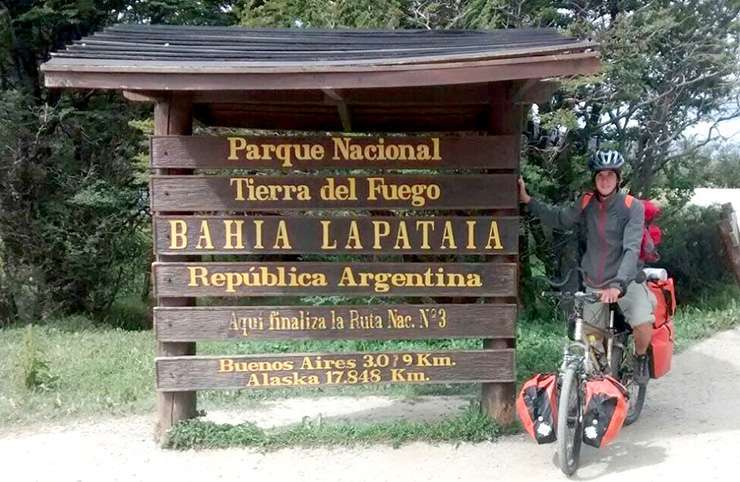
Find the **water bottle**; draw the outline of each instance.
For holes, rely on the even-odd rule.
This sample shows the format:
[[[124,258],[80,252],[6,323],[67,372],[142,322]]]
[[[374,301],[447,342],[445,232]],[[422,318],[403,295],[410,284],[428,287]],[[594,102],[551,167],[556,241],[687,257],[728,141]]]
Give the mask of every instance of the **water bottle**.
[[[668,274],[666,270],[662,268],[644,268],[643,271],[645,273],[647,281],[663,281],[668,279]]]

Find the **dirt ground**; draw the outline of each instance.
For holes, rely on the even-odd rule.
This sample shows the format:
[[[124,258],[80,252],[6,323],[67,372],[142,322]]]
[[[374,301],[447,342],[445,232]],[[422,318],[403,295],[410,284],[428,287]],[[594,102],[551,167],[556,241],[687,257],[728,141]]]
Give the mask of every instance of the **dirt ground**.
[[[287,449],[264,454],[250,449],[207,450],[179,452],[159,449],[152,439],[153,417],[129,417],[0,433],[0,479],[11,482],[30,481],[147,481],[151,480],[196,481],[266,480],[281,481],[479,481],[556,480],[564,478],[557,466],[554,445],[538,446],[523,436],[505,437],[494,443],[448,445],[410,444],[397,449],[387,446],[327,449]],[[635,425],[625,428],[616,442],[601,450],[584,447],[581,470],[572,478],[579,480],[666,480],[737,481],[740,474],[740,328],[718,334],[674,358],[673,370],[666,378],[651,382],[643,416]],[[462,409],[467,402],[455,397],[425,398],[411,402],[377,397],[358,398],[294,399],[268,403],[249,413],[213,412],[208,418],[224,422],[251,420],[265,427],[293,423],[305,416],[328,419],[383,420],[396,418],[431,419]]]

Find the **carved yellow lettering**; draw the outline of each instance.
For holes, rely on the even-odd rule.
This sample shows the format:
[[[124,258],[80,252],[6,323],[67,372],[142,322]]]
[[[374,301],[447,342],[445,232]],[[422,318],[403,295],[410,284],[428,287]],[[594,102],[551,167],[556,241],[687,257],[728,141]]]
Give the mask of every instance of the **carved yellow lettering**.
[[[504,249],[501,243],[500,236],[497,223],[496,221],[491,221],[491,222],[486,249]]]
[[[337,286],[351,286],[349,287],[357,286],[356,282],[354,278],[354,274],[351,267],[344,267],[340,279],[338,282]]]
[[[206,220],[201,220],[200,233],[196,249],[213,249],[210,231],[208,223]]]
[[[289,240],[286,223],[284,220],[280,220],[278,224],[276,238],[275,243],[273,247],[275,249],[291,249],[292,247]]]
[[[451,221],[447,220],[449,221],[445,221],[444,226],[443,234],[441,242],[441,249],[455,249],[457,248],[454,237],[454,234]]]
[[[466,220],[467,230],[467,242],[466,249],[476,249],[475,242],[475,233],[476,221],[472,220]]]
[[[350,138],[345,137],[339,138],[334,137],[332,140],[334,147],[334,153],[332,158],[333,160],[348,159],[350,154],[349,150],[350,142],[351,142]]]
[[[220,359],[219,362],[219,368],[218,372],[221,373],[226,372],[230,372],[234,371],[234,361],[231,359]]]
[[[169,249],[183,249],[187,247],[187,225],[185,221],[181,220],[169,220],[170,228],[170,244]]]
[[[245,201],[244,192],[244,188],[247,186],[248,180],[247,178],[230,178],[229,182],[230,186],[236,185],[235,200],[240,201]]]
[[[350,224],[348,237],[347,242],[345,249],[362,249],[363,247],[362,245],[359,231],[358,226],[355,220],[351,220]]]
[[[264,221],[262,220],[254,220],[255,236],[254,249],[264,249],[263,243],[262,228]]]
[[[227,138],[229,145],[229,155],[228,160],[238,160],[239,158],[237,152],[245,149],[247,145],[246,139],[242,137],[229,137]]]
[[[441,161],[440,150],[440,140],[438,137],[434,137],[432,138],[431,138],[433,149],[433,153],[434,153],[431,160],[440,161]]]
[[[209,286],[207,275],[208,275],[208,271],[205,267],[198,266],[194,267],[188,267],[189,273],[189,281],[188,286],[192,287],[203,286]]]
[[[374,240],[373,249],[382,249],[380,238],[387,237],[390,233],[390,226],[389,222],[385,221],[372,221],[374,228]]]
[[[429,240],[429,233],[430,227],[433,231],[434,227],[434,221],[430,220],[421,220],[416,222],[416,228],[418,231],[421,226],[422,232],[422,238],[421,249],[430,249]]]
[[[224,220],[225,240],[224,249],[243,249],[244,247],[242,232],[243,220]]]
[[[411,249],[411,247],[407,229],[405,221],[401,220],[399,223],[395,246],[394,244],[394,249]]]
[[[331,221],[329,220],[321,220],[320,222],[322,226],[322,242],[321,249],[326,250],[333,250],[337,248],[337,244],[335,240],[331,240],[331,231],[330,233]]]

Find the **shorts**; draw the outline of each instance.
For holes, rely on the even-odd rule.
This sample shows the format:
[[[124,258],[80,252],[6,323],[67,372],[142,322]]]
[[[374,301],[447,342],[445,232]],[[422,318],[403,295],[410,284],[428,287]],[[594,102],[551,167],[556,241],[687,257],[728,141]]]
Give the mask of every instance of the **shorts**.
[[[657,303],[655,296],[647,287],[645,283],[637,283],[633,281],[628,286],[625,295],[618,300],[617,303],[625,317],[625,321],[632,327],[654,322],[654,309]],[[584,304],[584,321],[593,325],[603,328],[607,327],[609,309],[608,304],[598,302]],[[586,287],[588,292],[601,291]]]

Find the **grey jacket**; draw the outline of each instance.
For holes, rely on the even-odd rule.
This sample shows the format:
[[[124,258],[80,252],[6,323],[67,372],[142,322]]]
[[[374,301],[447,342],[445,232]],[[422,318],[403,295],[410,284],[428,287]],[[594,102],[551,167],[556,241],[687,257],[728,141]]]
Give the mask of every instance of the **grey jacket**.
[[[640,262],[639,258],[644,228],[644,208],[641,201],[633,197],[630,203],[625,194],[618,192],[602,200],[595,193],[586,206],[582,208],[584,197],[574,206],[563,207],[553,206],[532,199],[527,206],[528,211],[539,218],[544,224],[561,229],[571,228],[580,221],[584,222],[587,238],[587,248],[580,265],[586,274],[584,282],[590,287],[597,287],[612,279],[608,287],[618,287],[624,291],[627,284],[635,279]]]

